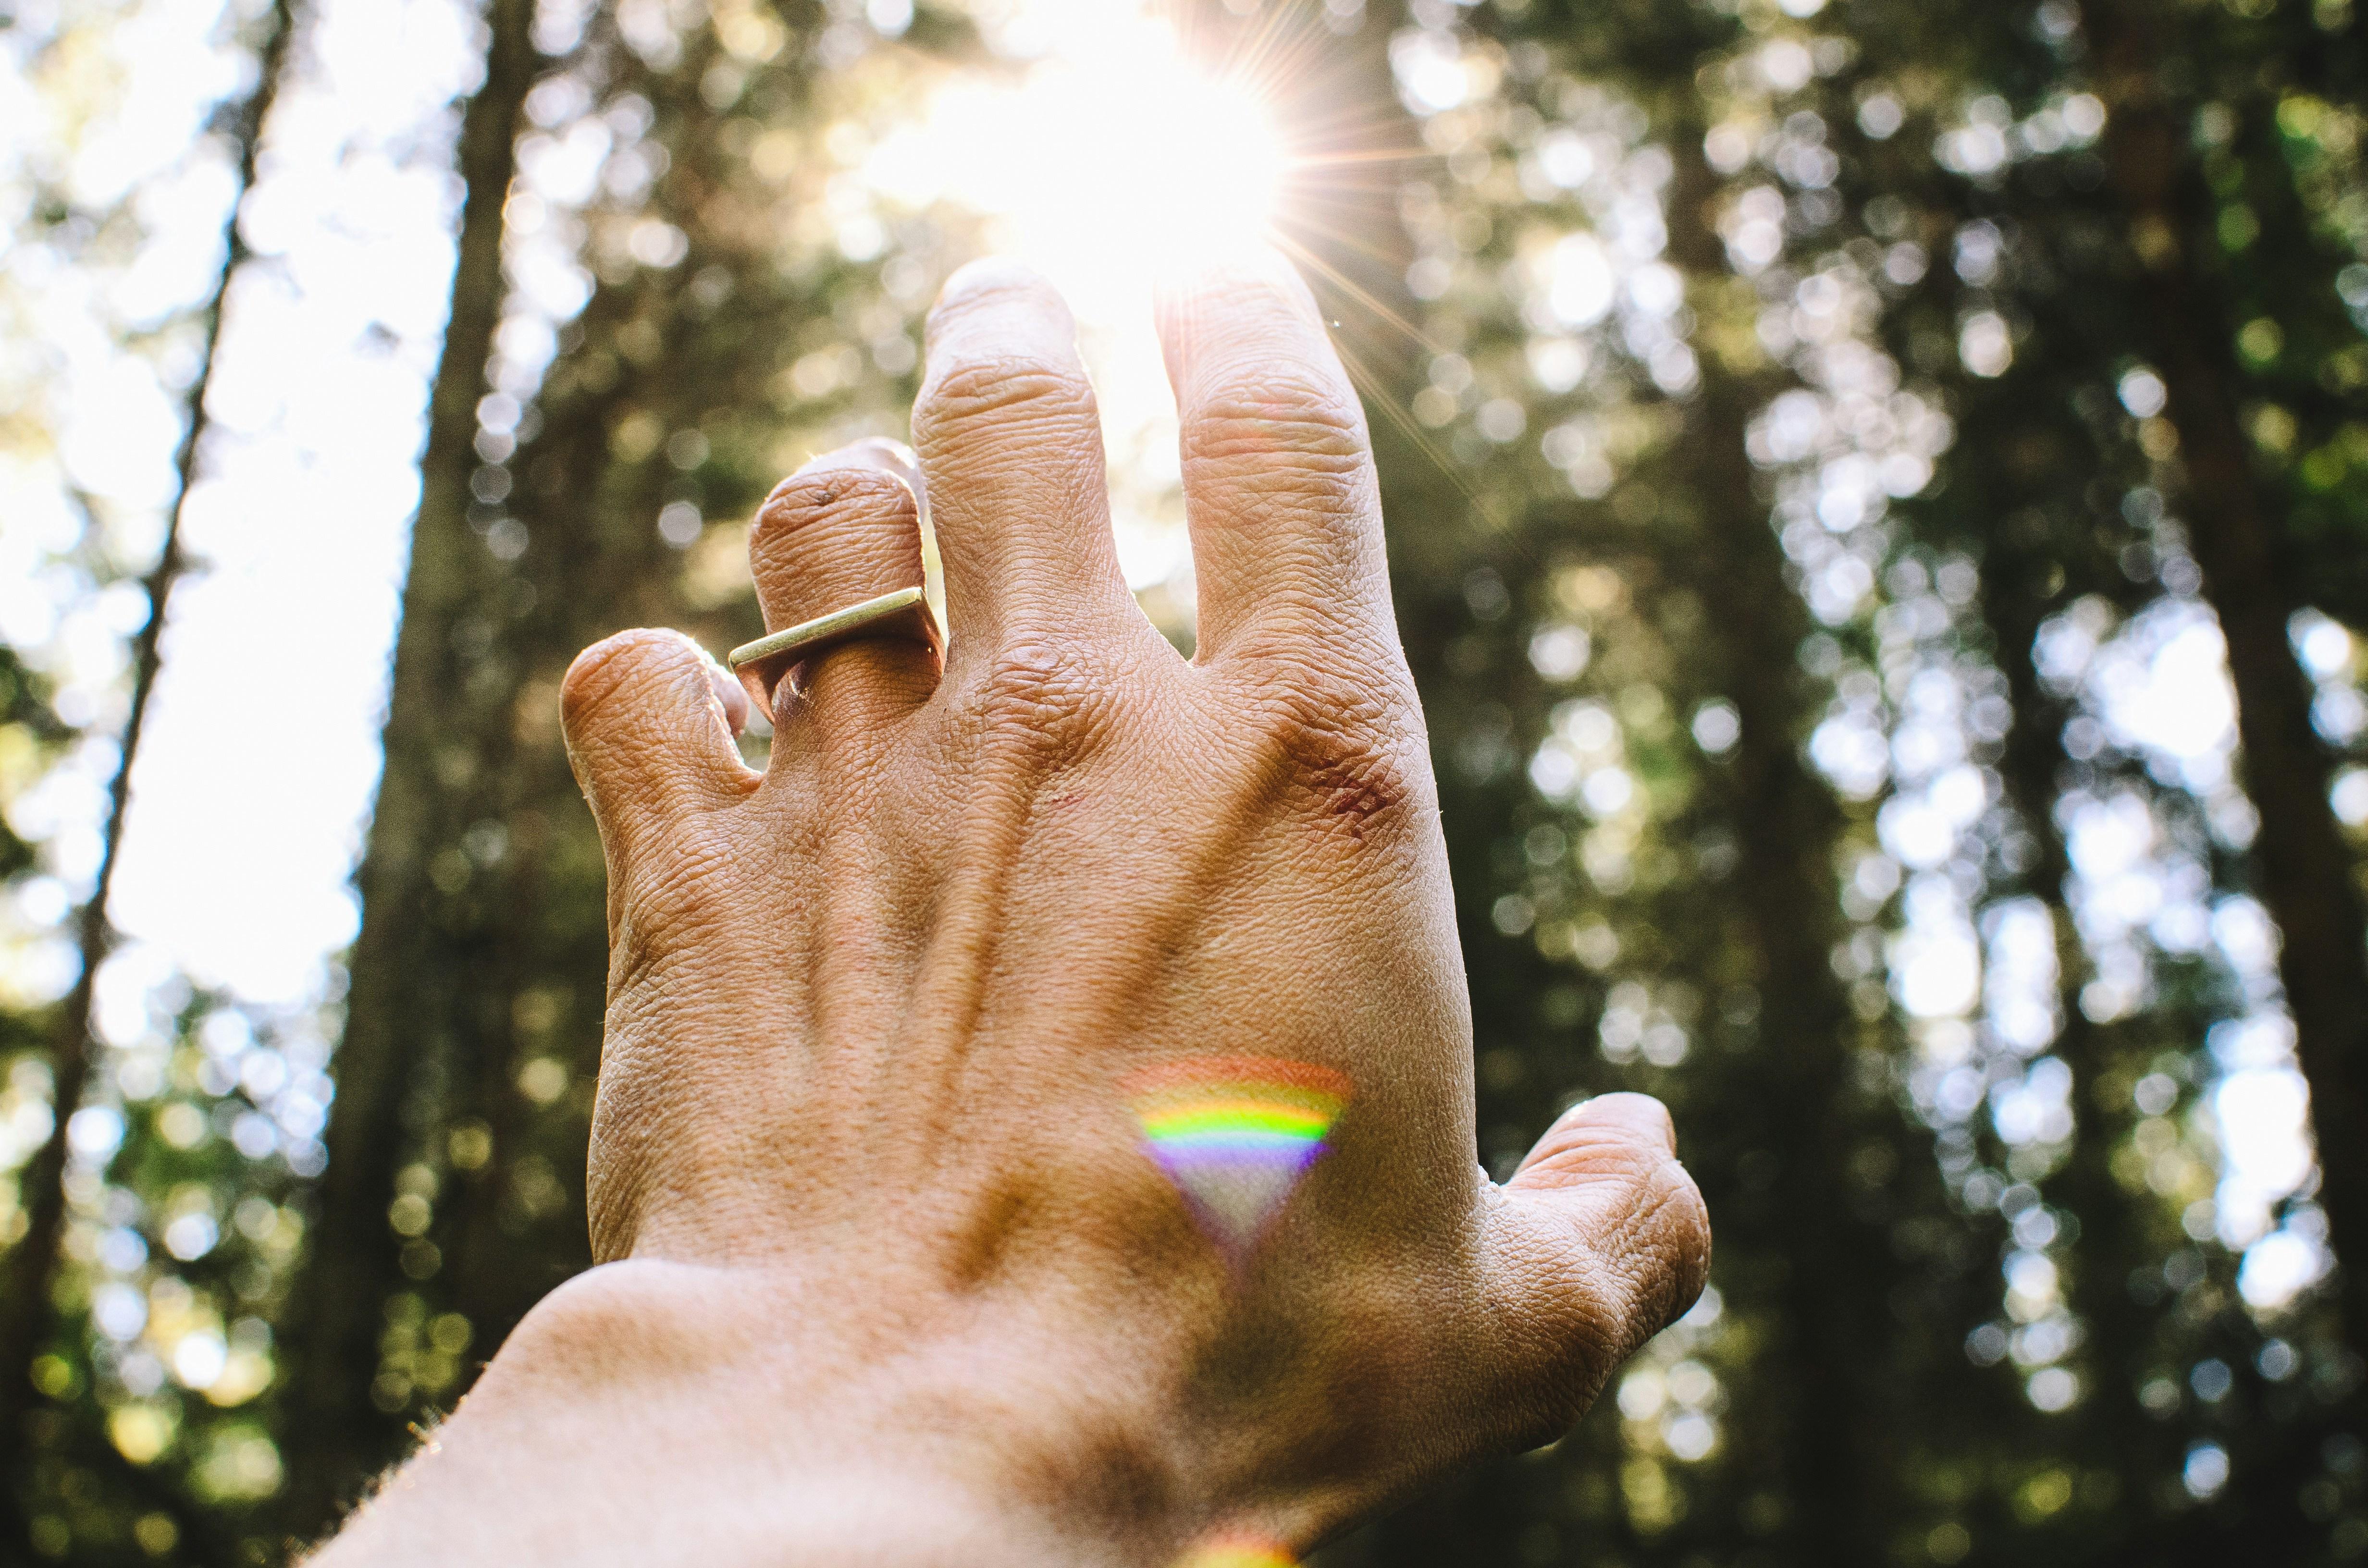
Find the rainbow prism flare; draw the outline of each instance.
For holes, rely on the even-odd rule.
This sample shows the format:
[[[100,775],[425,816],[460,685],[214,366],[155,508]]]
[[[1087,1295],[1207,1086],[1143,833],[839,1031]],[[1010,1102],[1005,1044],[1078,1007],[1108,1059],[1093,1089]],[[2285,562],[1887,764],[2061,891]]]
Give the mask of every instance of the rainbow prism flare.
[[[1262,1233],[1326,1146],[1325,1138],[1350,1095],[1349,1082],[1338,1073],[1307,1063],[1250,1057],[1178,1059],[1136,1074],[1123,1085],[1142,1131],[1146,1153],[1176,1186],[1204,1232],[1235,1266],[1245,1263]]]

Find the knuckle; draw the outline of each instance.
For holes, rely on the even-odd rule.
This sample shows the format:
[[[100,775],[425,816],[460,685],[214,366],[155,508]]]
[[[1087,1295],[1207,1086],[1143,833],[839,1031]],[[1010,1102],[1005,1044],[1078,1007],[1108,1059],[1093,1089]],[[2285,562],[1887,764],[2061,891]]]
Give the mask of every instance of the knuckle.
[[[1421,740],[1402,719],[1402,706],[1382,682],[1354,678],[1339,669],[1290,654],[1253,655],[1243,664],[1251,696],[1245,706],[1262,774],[1276,781],[1287,800],[1326,831],[1359,843],[1398,830],[1410,817],[1422,791]]]
[[[563,678],[560,692],[563,724],[573,732],[621,694],[670,676],[697,657],[679,633],[652,629],[637,629],[615,633],[578,653]]]
[[[633,995],[638,1006],[647,1006],[671,985],[669,963],[687,943],[694,945],[703,936],[716,936],[718,922],[710,909],[705,884],[719,857],[692,833],[670,853],[627,869],[616,879],[616,917],[612,927],[609,988],[613,996]]]
[[[1109,681],[1089,653],[1049,640],[1021,640],[998,651],[972,688],[964,703],[965,728],[989,748],[1019,752],[1041,771],[1055,771],[1079,764],[1098,749],[1112,730],[1116,715]]]
[[[1592,1270],[1608,1284],[1591,1294],[1587,1312],[1596,1322],[1590,1337],[1607,1346],[1605,1364],[1607,1371],[1691,1308],[1705,1282],[1710,1248],[1706,1210],[1691,1178],[1673,1159],[1665,1161],[1643,1178],[1626,1222],[1590,1251]]]
[[[1707,1208],[1691,1175],[1671,1153],[1645,1152],[1631,1142],[1617,1141],[1590,1149],[1585,1157],[1588,1181],[1613,1181],[1622,1196],[1609,1228],[1581,1241],[1579,1274],[1597,1282],[1575,1298],[1602,1319],[1598,1336],[1611,1344],[1614,1363],[1691,1307],[1707,1281],[1712,1237]]]
[[[1500,1319],[1501,1364],[1507,1369],[1511,1404],[1505,1414],[1523,1444],[1547,1440],[1567,1430],[1583,1415],[1628,1349],[1619,1281],[1604,1258],[1591,1248],[1573,1246],[1567,1234],[1528,1215],[1505,1212],[1497,1244],[1514,1274],[1542,1283],[1543,1289],[1524,1290],[1516,1305]]]
[[[1624,1360],[1692,1306],[1706,1283],[1711,1242],[1706,1211],[1693,1181],[1673,1157],[1622,1179],[1625,1194],[1608,1227],[1576,1223],[1571,1216],[1526,1204],[1508,1203],[1496,1210],[1495,1247],[1512,1275],[1529,1281],[1504,1321],[1508,1365],[1517,1369],[1515,1415],[1531,1440],[1553,1436],[1576,1422]]]
[[[1662,1325],[1642,1326],[1645,1319],[1634,1309],[1635,1285],[1624,1259],[1583,1252],[1574,1262],[1558,1314],[1547,1326],[1560,1374],[1549,1381],[1557,1392],[1565,1425],[1585,1412],[1611,1374]]]
[[[916,439],[925,446],[939,444],[976,423],[991,420],[999,426],[1071,424],[1093,417],[1094,397],[1079,365],[1040,356],[1000,356],[958,359],[930,379],[915,408],[914,425]]]
[[[1662,1220],[1655,1249],[1663,1283],[1660,1292],[1661,1317],[1655,1332],[1689,1312],[1706,1288],[1713,1242],[1707,1205],[1693,1179],[1675,1160],[1668,1162],[1656,1178],[1656,1186],[1666,1188],[1666,1197],[1657,1206]]]
[[[1188,463],[1235,464],[1250,460],[1271,471],[1278,483],[1288,481],[1336,490],[1351,485],[1362,473],[1369,449],[1360,411],[1343,390],[1310,374],[1286,367],[1258,366],[1231,375],[1196,408],[1187,430],[1185,454]]]

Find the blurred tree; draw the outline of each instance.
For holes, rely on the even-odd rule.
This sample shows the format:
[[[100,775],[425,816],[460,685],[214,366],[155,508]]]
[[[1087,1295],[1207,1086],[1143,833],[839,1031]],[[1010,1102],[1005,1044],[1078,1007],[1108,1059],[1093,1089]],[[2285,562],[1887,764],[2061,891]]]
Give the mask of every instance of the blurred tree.
[[[2021,18],[1983,9],[1930,18],[2007,97],[1905,90],[1934,43],[1905,25],[1859,36],[1867,46],[1859,142],[1919,210],[1908,227],[1949,262],[1930,268],[1923,292],[1942,310],[1900,309],[1894,335],[1905,347],[1959,340],[1952,396],[1964,434],[1947,489],[1904,510],[1912,526],[1979,561],[1988,642],[2012,699],[2004,784],[2018,821],[1991,875],[2002,912],[2024,887],[2054,905],[2063,1028],[2054,1051],[2082,1085],[2084,1128],[2050,1190],[2083,1228],[2066,1292],[2091,1344],[2066,1447],[2098,1468],[2120,1467],[2126,1505],[2095,1522],[2096,1548],[2203,1560],[2252,1551],[2294,1561],[2358,1550],[2368,1527],[2342,1517],[2358,1373],[2324,1297],[2300,1299],[2257,1278],[2249,1248],[2283,1246],[2275,1205],[2302,1170],[2262,1202],[2231,1172],[2220,1189],[2180,1182],[2173,1111],[2195,1084],[2199,1115],[2227,1103],[2225,1074],[2283,1068],[2277,977],[2215,956],[2165,917],[2131,946],[2100,900],[2097,833],[2108,814],[2154,821],[2174,872],[2220,886],[2215,926],[2256,890],[2283,929],[2306,929],[2315,954],[2284,945],[2285,1000],[2305,971],[2345,950],[2325,899],[2349,893],[2355,869],[2330,812],[2324,757],[2265,760],[2298,738],[2257,735],[2264,716],[2285,711],[2313,752],[2307,687],[2289,640],[2318,574],[2283,564],[2274,582],[2222,552],[2245,536],[2282,554],[2280,505],[2226,484],[2260,485],[2275,463],[2222,469],[2217,487],[2194,472],[2195,440],[2164,382],[2165,335],[2208,339],[2209,323],[2166,318],[2160,284],[2169,271],[2199,312],[2242,277],[2237,224],[2192,226],[2169,248],[2119,171],[2134,137],[2174,165],[2191,142],[2149,106],[2119,98],[2112,64],[2068,6]],[[2065,651],[2093,631],[2184,624],[2199,590],[2226,634],[2251,802],[2238,796],[2219,756],[2169,756],[2159,740],[2098,724],[2098,691]],[[2270,92],[2320,62],[2328,16],[2272,28],[2211,6],[2146,77],[2168,91]],[[2263,160],[2247,193],[2272,226],[2284,212],[2296,227],[2260,251],[2289,275],[2270,291],[2284,326],[2322,349],[2315,393],[2358,338],[2349,322],[2328,331],[2344,252],[2313,241],[2285,159]],[[2294,901],[2275,888],[2269,817],[2310,838],[2319,892]],[[2235,353],[2191,369],[2191,392],[2229,409],[2251,395]],[[2294,1193],[2283,1225],[2326,1234],[2310,1180]],[[2350,1124],[2340,1085],[2322,1095],[2305,1050],[2321,1131]],[[1939,122],[1932,150],[1896,136],[1906,115],[1930,109]],[[2215,110],[2193,106],[2195,162],[2207,162]],[[2240,1160],[2247,1129],[2222,1122],[2226,1155]],[[2212,692],[2184,693],[2192,711],[2211,711]],[[2187,1514],[2199,1497],[2219,1502],[2200,1522]],[[2165,508],[2195,507],[2192,529]]]
[[[515,141],[525,100],[543,65],[530,41],[533,0],[490,0],[484,78],[464,111],[457,153],[463,190],[450,309],[430,404],[379,788],[368,851],[358,874],[365,918],[349,966],[347,1025],[335,1064],[337,1092],[325,1138],[329,1157],[304,1264],[287,1319],[284,1431],[292,1439],[287,1516],[299,1535],[314,1530],[399,1441],[403,1425],[370,1403],[364,1371],[376,1364],[384,1302],[403,1278],[386,1229],[416,1234],[393,1213],[395,1173],[418,1135],[403,1116],[415,1076],[437,1060],[442,998],[465,981],[467,937],[434,903],[427,861],[455,829],[454,802],[442,786],[472,718],[481,728],[493,703],[472,702],[454,636],[476,600],[508,586],[485,571],[483,547],[467,527],[473,440],[502,301],[502,214],[515,172]]]
[[[90,1451],[112,1462],[118,1456],[74,1424],[40,1407],[87,1385],[73,1369],[82,1360],[77,1345],[63,1343],[56,1311],[68,1201],[66,1187],[69,1139],[98,1049],[93,1026],[94,986],[115,940],[107,908],[124,827],[131,769],[161,663],[160,645],[172,595],[186,565],[180,544],[181,519],[208,437],[211,371],[223,324],[225,299],[250,250],[240,225],[240,199],[255,183],[259,148],[297,25],[293,0],[273,0],[246,40],[257,59],[252,87],[224,116],[234,177],[222,230],[222,257],[212,288],[195,310],[197,362],[186,388],[162,542],[141,585],[146,612],[132,643],[131,688],[107,798],[98,863],[90,891],[74,917],[76,979],[52,1013],[46,1034],[51,1129],[21,1169],[18,1200],[23,1216],[0,1290],[0,1537],[17,1547],[48,1549],[49,1541],[36,1539],[33,1515]],[[36,693],[11,659],[10,702],[20,710]],[[30,1464],[33,1444],[62,1463],[44,1474]],[[156,1489],[182,1513],[169,1489]]]
[[[1401,617],[1431,721],[1474,995],[1482,1159],[1500,1176],[1563,1105],[1614,1086],[1668,1098],[1719,1227],[1713,1293],[1619,1375],[1596,1415],[1555,1448],[1483,1470],[1326,1551],[1348,1562],[2337,1562],[2368,1556],[2360,1303],[2326,1272],[2360,1219],[2361,840],[2368,817],[2358,630],[2368,626],[2367,214],[2362,25],[2346,0],[1898,2],[1895,0],[1193,0],[1191,43],[1269,91],[1300,150],[1286,219],[1365,387],[1379,439]],[[75,1264],[38,1307],[52,1326],[30,1349],[45,1452],[6,1469],[45,1551],[232,1561],[288,1455],[285,1529],[308,1534],[443,1406],[535,1298],[586,1262],[580,1172],[599,1047],[604,934],[600,854],[556,741],[556,682],[577,648],[628,623],[679,625],[719,650],[756,631],[739,518],[805,454],[898,424],[917,361],[913,321],[944,271],[982,242],[969,215],[894,209],[861,170],[945,73],[1024,66],[971,50],[1012,7],[835,0],[487,1],[486,74],[461,117],[460,256],[430,424],[324,1175],[310,1218],[225,1134],[264,1099],[241,1062],[304,1074],[308,1048],[188,987],[165,987],[154,1093],[122,1094],[120,1150],[30,1173],[0,1236],[49,1225],[70,1253],[160,1245],[172,1263]],[[0,804],[74,742],[47,665],[0,657]],[[0,1128],[16,1142],[50,1103],[46,1018],[0,1011]],[[273,1312],[301,1236],[312,1253],[280,1314],[285,1379],[259,1405]],[[38,833],[10,817],[0,872],[28,887]],[[163,1386],[183,1344],[214,1381]],[[86,1043],[89,983],[59,1027]]]
[[[2312,723],[2312,686],[2290,641],[2290,627],[2313,593],[2279,515],[2292,505],[2271,456],[2295,418],[2276,403],[2257,403],[2249,437],[2241,408],[2254,391],[2276,395],[2287,320],[2325,316],[2336,294],[2333,273],[2358,255],[2332,256],[2297,219],[2301,203],[2276,191],[2292,178],[2282,161],[2226,178],[2224,202],[2183,120],[2177,58],[2199,62],[2197,87],[2219,90],[2223,110],[2275,125],[2285,84],[2317,63],[2328,32],[2356,33],[2357,25],[2249,27],[2222,12],[2186,20],[2120,0],[2088,0],[2080,11],[2110,120],[2102,151],[2137,264],[2133,279],[2144,313],[2129,343],[2154,361],[2165,389],[2164,413],[2178,436],[2180,489],[2196,511],[2190,541],[2226,643],[2249,792],[2260,822],[2251,867],[2259,893],[2283,934],[2279,963],[2302,1069],[2310,1081],[2326,1209],[2338,1256],[2368,1258],[2368,913],[2329,797],[2331,761]],[[2222,257],[2252,250],[2262,241],[2235,244],[2249,223],[2260,233],[2263,209],[2276,228],[2264,234],[2276,284],[2232,275]],[[2352,1343],[2368,1346],[2368,1279],[2344,1292]],[[2254,65],[2252,82],[2214,67],[2215,56]],[[2357,396],[2335,399],[2337,415],[2358,412]],[[2239,323],[2240,304],[2268,312]],[[2269,200],[2246,188],[2269,184]],[[2256,383],[2243,360],[2266,372]],[[2295,322],[2296,347],[2311,340]]]
[[[1702,845],[1823,846],[1839,884],[1810,876],[1772,926],[1791,954],[1768,1003],[1808,1022],[1775,1062],[1702,1063],[1681,1033],[1662,1041],[1677,1070],[1638,1083],[1672,1098],[1719,1221],[1722,1321],[1755,1329],[1708,1455],[1653,1357],[1620,1385],[1630,1458],[1514,1467],[1365,1538],[1362,1550],[1417,1557],[1481,1538],[1532,1562],[1750,1551],[1806,1512],[1818,1550],[1854,1561],[2092,1561],[2103,1550],[2206,1561],[2259,1546],[2297,1561],[2368,1543],[2343,1513],[2358,1451],[2343,1417],[2356,1366],[2306,1296],[2266,1309],[2292,1340],[2264,1334],[2191,1182],[2213,1167],[2166,1114],[2237,1062],[2195,1048],[2245,1014],[2227,969],[2166,953],[2120,1004],[2131,948],[2113,941],[2064,835],[2066,816],[2121,801],[2159,816],[2174,873],[2243,887],[2226,790],[2162,789],[2142,744],[2099,758],[2099,697],[2044,659],[2043,638],[2199,586],[2135,432],[2099,415],[2149,342],[2118,309],[2097,135],[2112,111],[2083,92],[2078,16],[2066,7],[1947,9],[1789,3],[1690,7],[1416,6],[1393,54],[1449,177],[1409,188],[1406,212],[1430,249],[1409,274],[1440,353],[1398,398],[1445,438],[1464,483],[1502,535],[1464,548],[1405,537],[1422,450],[1395,453],[1402,604],[1431,603],[1437,630],[1409,629],[1439,715],[1442,775],[1486,778],[1529,756],[1531,775],[1449,805],[1466,913],[1589,967],[1633,974],[1637,943],[1732,916],[1722,902],[1671,923],[1645,914],[1644,857],[1591,856],[1630,796],[1657,797],[1648,750],[1656,704],[1690,705],[1745,769],[1771,675],[1801,665],[1828,694],[1806,752],[1852,823],[1773,839],[1762,791],[1695,790]],[[1474,940],[1485,1108],[1519,1119],[1515,1148],[1560,1102],[1531,1097],[1566,1072],[1531,1018],[1585,1020],[1588,999]],[[2283,82],[2312,53],[2308,28],[2214,37],[2202,7],[2181,59],[2230,58],[2227,78]],[[1602,1054],[1632,1060],[1682,1015],[1627,980],[1596,1004]],[[1773,1224],[1720,1168],[1735,1156],[1802,1165],[1820,1206]],[[1798,590],[1811,611],[1705,680],[1663,653],[1640,702],[1634,655],[1667,641],[1697,656],[1740,645]],[[1582,805],[1577,868],[1606,900],[1600,921],[1566,923],[1568,834],[1537,829],[1533,792]],[[1855,1072],[1811,1067],[1853,1025],[1800,1006],[1827,971],[1854,982]],[[1543,426],[1540,451],[1591,508],[1544,503],[1505,446]],[[1939,995],[1930,954],[1986,944],[1987,997]],[[1498,672],[1527,650],[1535,671],[1602,696],[1546,708]],[[1732,929],[1664,970],[1703,981],[1753,946]],[[2325,250],[2289,313],[2320,318],[2349,254]],[[1754,535],[1755,467],[1789,561],[1718,548]],[[1784,1383],[1798,1369],[1832,1411],[1811,1455]],[[1822,1302],[1770,1284],[1812,1256],[1844,1273]],[[1786,1353],[1780,1299],[1836,1337]],[[1970,1263],[1996,1245],[2009,1289],[1985,1304]],[[1804,1133],[1872,1087],[1854,1133]],[[1769,1482],[1725,1514],[1725,1464]],[[1754,1070],[1811,1074],[1816,1086],[1790,1099]],[[1687,1470],[1637,1463],[1685,1431]],[[2299,801],[2332,828],[2322,764]],[[2010,1359],[2021,1398],[1967,1374]],[[1885,1092],[1940,1137],[1927,1144],[1879,1104]],[[1671,540],[1667,555],[1625,546],[1622,523]],[[1775,1104],[1774,1141],[1753,1152],[1743,1131]],[[2347,884],[2351,858],[2339,843],[2317,869]],[[1667,1355],[1700,1352],[1704,1330],[1683,1327]],[[1940,122],[1920,144],[1898,134],[1920,112]],[[1640,197],[1666,214],[1666,236],[1637,221]],[[1571,1515],[1613,1532],[1575,1541]],[[1675,476],[1654,461],[1677,430]],[[1561,562],[1605,567],[1600,588]]]
[[[557,682],[577,650],[626,625],[677,625],[722,650],[761,631],[745,565],[746,517],[774,482],[814,450],[890,423],[882,411],[908,401],[917,354],[910,325],[944,262],[933,223],[901,231],[824,201],[834,126],[862,123],[904,69],[839,76],[877,43],[876,28],[811,6],[714,5],[700,15],[623,6],[530,49],[529,6],[495,6],[494,56],[463,138],[471,189],[388,722],[388,770],[361,876],[365,908],[319,1214],[290,1372],[289,1528],[312,1532],[402,1449],[414,1424],[458,1397],[483,1359],[542,1293],[589,1262],[581,1176],[600,1046],[606,935],[601,852],[558,741]],[[915,27],[924,51],[961,38],[925,13]],[[594,180],[565,187],[568,158],[586,153]]]
[[[1411,281],[1439,301],[1424,323],[1439,348],[1409,405],[1422,424],[1457,426],[1451,444],[1503,531],[1459,571],[1414,540],[1399,554],[1406,599],[1476,628],[1440,646],[1416,632],[1417,664],[1462,678],[1432,699],[1434,712],[1468,716],[1463,736],[1440,736],[1443,773],[1496,788],[1451,795],[1450,820],[1474,930],[1532,936],[1538,957],[1606,977],[1596,997],[1598,1044],[1626,1082],[1672,1098],[1720,1225],[1721,1332],[1690,1326],[1624,1401],[1643,1442],[1623,1460],[1575,1441],[1577,1466],[1529,1469],[1519,1508],[1456,1508],[1426,1531],[1374,1531],[1383,1560],[1423,1560],[1483,1519],[1506,1555],[1567,1540],[1580,1561],[1634,1545],[1803,1541],[1857,1561],[1876,1556],[1897,1486],[1884,1482],[1916,1351],[1891,1319],[1898,1288],[1881,1193],[1891,1173],[1930,1165],[1884,1103],[1827,954],[1839,932],[1833,876],[1846,822],[1800,757],[1816,702],[1795,661],[1808,619],[1785,585],[1746,446],[1749,418],[1789,381],[1759,358],[1703,358],[1668,324],[1677,294],[1654,309],[1621,305],[1626,268],[1686,290],[1723,271],[1710,206],[1721,176],[1702,163],[1702,106],[1660,87],[1735,34],[1731,19],[1656,7],[1585,28],[1546,7],[1486,28],[1503,43],[1459,61],[1503,81],[1486,98],[1430,74],[1463,47],[1439,27],[1400,36],[1399,72],[1452,182],[1414,191],[1408,210],[1432,237]],[[1585,992],[1474,937],[1474,968],[1492,1162],[1517,1151],[1575,1094],[1612,1085],[1533,1038],[1583,1022]],[[1753,1345],[1758,1362],[1726,1389],[1684,1347]],[[1486,453],[1559,415],[1539,468]],[[1720,1435],[1735,1462],[1682,1481],[1668,1460],[1701,1461]],[[1543,225],[1565,200],[1581,226],[1568,245]],[[1507,783],[1543,792],[1549,810],[1505,802]],[[1508,711],[1507,663],[1532,676]],[[1527,780],[1505,767],[1538,746]],[[1715,1067],[1680,1068],[1715,1049]]]

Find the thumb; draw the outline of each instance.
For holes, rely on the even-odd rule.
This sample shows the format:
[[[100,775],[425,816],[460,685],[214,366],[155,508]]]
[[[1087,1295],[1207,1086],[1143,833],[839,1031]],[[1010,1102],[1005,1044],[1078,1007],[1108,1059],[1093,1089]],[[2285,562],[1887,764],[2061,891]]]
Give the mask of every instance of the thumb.
[[[1508,1372],[1528,1386],[1522,1403],[1540,1412],[1557,1436],[1584,1410],[1613,1369],[1640,1346],[1691,1306],[1706,1282],[1711,1244],[1707,1213],[1696,1186],[1676,1157],[1674,1128],[1665,1108],[1649,1096],[1623,1093],[1598,1096],[1565,1112],[1537,1143],[1510,1181],[1495,1191],[1486,1223],[1498,1330]]]
[[[746,713],[746,699],[691,639],[672,631],[634,630],[617,633],[584,651],[572,664],[561,686],[562,722],[570,762],[591,806],[614,872],[652,838],[674,837],[690,817],[744,800],[760,777],[744,765],[731,737]]]

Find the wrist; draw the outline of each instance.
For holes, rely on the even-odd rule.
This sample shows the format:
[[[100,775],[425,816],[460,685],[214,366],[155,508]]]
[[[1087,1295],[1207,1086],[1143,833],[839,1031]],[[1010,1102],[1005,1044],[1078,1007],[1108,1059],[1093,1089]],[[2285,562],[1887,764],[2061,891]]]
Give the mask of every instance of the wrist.
[[[320,1561],[322,1568],[364,1568],[374,1562],[564,1560],[583,1562],[976,1564],[978,1568],[1085,1568],[1170,1562],[1192,1530],[1176,1504],[1175,1471],[1142,1435],[1160,1429],[1035,1393],[1042,1371],[996,1335],[965,1334],[949,1311],[931,1323],[882,1311],[870,1301],[910,1302],[910,1293],[825,1288],[764,1272],[639,1261],[598,1267],[546,1298],[508,1339],[466,1401]]]

